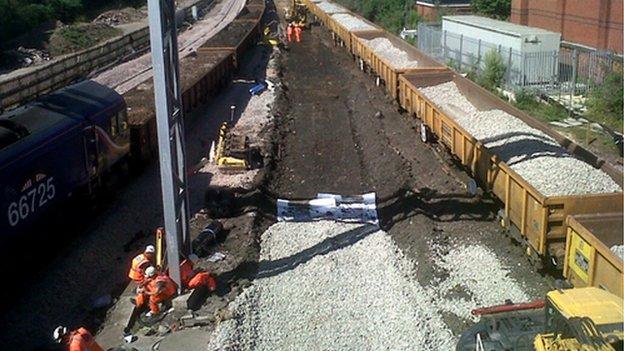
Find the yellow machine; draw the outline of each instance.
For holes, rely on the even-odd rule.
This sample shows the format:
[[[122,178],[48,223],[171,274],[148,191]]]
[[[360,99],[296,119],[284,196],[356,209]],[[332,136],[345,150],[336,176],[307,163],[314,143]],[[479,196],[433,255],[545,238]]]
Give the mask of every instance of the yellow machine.
[[[302,27],[305,27],[307,22],[307,11],[305,5],[299,0],[292,0],[291,2],[290,9],[286,13],[286,21],[289,23],[294,23]]]
[[[546,323],[543,332],[537,335],[534,340],[534,347],[536,351],[560,351],[567,350],[600,351],[622,350],[624,338],[623,324],[624,320],[624,306],[622,298],[596,287],[551,291],[547,294],[545,310],[546,316]]]
[[[230,171],[242,171],[249,168],[249,164],[246,155],[248,151],[248,143],[246,138],[238,138],[229,133],[229,128],[227,122],[224,122],[220,128],[218,141],[215,154],[215,161],[221,170]]]

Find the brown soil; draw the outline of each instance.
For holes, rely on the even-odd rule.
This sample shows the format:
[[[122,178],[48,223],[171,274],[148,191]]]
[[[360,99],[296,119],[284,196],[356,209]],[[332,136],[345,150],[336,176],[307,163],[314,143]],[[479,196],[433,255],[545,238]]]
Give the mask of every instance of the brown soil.
[[[236,47],[242,41],[252,28],[256,24],[249,22],[232,22],[221,31],[205,43],[202,47]]]

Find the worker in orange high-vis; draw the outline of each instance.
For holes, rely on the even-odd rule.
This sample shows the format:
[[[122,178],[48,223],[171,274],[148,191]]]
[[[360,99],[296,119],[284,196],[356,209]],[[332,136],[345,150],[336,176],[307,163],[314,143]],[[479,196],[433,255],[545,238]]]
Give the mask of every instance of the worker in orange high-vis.
[[[57,343],[63,344],[67,347],[65,349],[69,351],[105,351],[102,347],[98,345],[93,336],[89,331],[82,327],[70,332],[65,326],[58,326],[53,333],[53,337]]]
[[[159,313],[160,313],[160,309],[159,304],[168,302],[176,296],[178,287],[176,283],[168,276],[164,274],[157,274],[156,270],[152,265],[145,270],[145,280],[139,293],[136,298],[132,301],[139,308],[143,306],[147,301],[148,299],[150,311],[146,314],[146,317],[150,317]]]
[[[195,254],[191,254],[185,259],[180,263],[180,273],[181,283],[183,288],[188,286],[188,282],[194,277],[196,273],[194,268],[196,263],[199,261],[199,257]]]
[[[300,25],[296,24],[295,24],[293,29],[295,37],[295,40],[297,43],[301,42],[301,38],[302,28]]]
[[[289,23],[287,29],[287,40],[289,43],[292,42],[293,28],[293,23]]]
[[[136,256],[132,261],[130,270],[128,274],[129,278],[134,281],[138,283],[142,282],[144,278],[144,272],[147,267],[154,265],[155,247],[153,245],[149,245],[145,248],[144,252]]]

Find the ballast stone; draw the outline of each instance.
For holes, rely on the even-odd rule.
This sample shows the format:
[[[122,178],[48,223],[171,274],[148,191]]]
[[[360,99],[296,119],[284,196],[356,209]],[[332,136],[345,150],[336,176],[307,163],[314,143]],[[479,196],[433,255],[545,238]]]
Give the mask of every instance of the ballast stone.
[[[546,196],[559,196],[609,193],[622,191],[621,187],[604,172],[572,156],[551,137],[541,131],[531,127],[521,120],[501,110],[480,111],[461,93],[454,82],[448,82],[439,85],[421,88],[422,93],[451,116],[460,126],[477,139],[541,193]]]
[[[350,14],[337,13],[339,14],[333,14],[331,17],[343,26],[349,31],[362,30],[373,30],[377,28],[356,17]]]
[[[392,42],[386,38],[375,38],[371,40],[363,40],[374,52],[389,62],[392,67],[403,69],[417,68],[419,65],[418,61],[410,59],[408,53],[394,46]]]
[[[268,229],[262,236],[259,276],[230,306],[235,317],[218,325],[209,344],[208,350],[423,350],[450,350],[454,348],[454,338],[437,311],[435,290],[422,287],[416,279],[415,266],[393,242],[389,235],[373,226],[322,221],[305,223],[279,222]]]
[[[326,2],[321,2],[317,4],[317,5],[322,12],[330,14],[345,12],[349,12],[348,10],[341,6],[332,3]]]

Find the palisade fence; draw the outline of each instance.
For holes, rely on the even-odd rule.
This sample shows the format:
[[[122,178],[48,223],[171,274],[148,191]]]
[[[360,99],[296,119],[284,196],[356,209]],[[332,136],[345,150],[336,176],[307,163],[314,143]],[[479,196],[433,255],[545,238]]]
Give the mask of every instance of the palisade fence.
[[[601,52],[562,47],[559,51],[527,53],[523,53],[501,45],[496,45],[477,39],[441,30],[441,26],[421,23],[418,27],[418,48],[440,62],[451,66],[459,72],[468,72],[481,73],[484,67],[484,56],[491,51],[495,51],[499,53],[506,67],[504,82],[505,88],[513,90],[530,89],[558,100],[574,110],[583,106],[574,106],[578,101],[574,96],[585,95],[593,87],[601,84],[608,74],[622,67],[622,58],[610,52]]]

